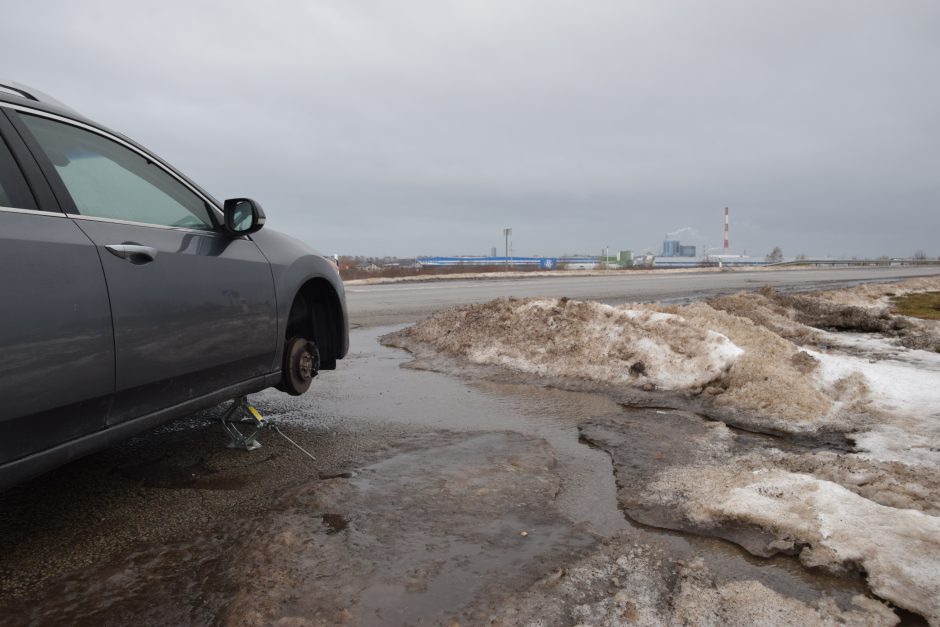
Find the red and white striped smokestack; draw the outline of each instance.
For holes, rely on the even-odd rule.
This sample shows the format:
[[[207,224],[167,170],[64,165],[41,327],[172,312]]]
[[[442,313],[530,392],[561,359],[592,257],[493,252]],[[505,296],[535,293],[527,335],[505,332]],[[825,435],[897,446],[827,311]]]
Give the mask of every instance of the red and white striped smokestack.
[[[724,254],[727,255],[729,251],[729,210],[726,206],[724,214]]]

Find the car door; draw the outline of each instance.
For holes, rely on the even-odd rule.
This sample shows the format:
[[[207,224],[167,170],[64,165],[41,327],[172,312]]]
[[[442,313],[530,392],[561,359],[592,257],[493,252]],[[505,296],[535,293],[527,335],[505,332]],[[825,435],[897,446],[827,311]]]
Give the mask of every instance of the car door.
[[[111,316],[104,276],[95,245],[57,206],[41,174],[0,108],[0,404],[0,465],[104,429],[114,387],[114,358]],[[42,187],[29,187],[24,170],[29,173],[31,182]]]
[[[141,417],[269,373],[278,339],[274,285],[269,264],[251,239],[230,237],[221,231],[209,200],[147,154],[119,138],[69,120],[23,113],[20,117],[40,157],[64,200],[66,212],[97,246],[110,295],[116,358],[116,395],[108,424]]]

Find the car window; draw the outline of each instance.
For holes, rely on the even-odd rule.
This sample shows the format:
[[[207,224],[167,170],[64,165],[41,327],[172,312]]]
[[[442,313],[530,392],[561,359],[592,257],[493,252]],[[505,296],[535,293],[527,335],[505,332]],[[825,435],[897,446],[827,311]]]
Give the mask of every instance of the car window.
[[[22,174],[9,148],[1,137],[0,140],[0,207],[6,207],[26,209],[36,209],[36,203]]]
[[[203,200],[161,168],[136,152],[97,134],[71,125],[37,116],[22,115],[23,120],[53,164],[69,192],[80,214],[99,217],[161,225],[211,230],[213,226],[207,206]]]

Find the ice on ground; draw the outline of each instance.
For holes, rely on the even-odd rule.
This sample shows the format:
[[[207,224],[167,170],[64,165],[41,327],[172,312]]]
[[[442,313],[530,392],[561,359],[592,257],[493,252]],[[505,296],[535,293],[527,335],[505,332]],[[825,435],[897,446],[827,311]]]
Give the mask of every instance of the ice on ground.
[[[846,568],[860,568],[865,572],[872,591],[881,597],[924,616],[934,625],[940,624],[940,518],[917,511],[884,506],[862,497],[837,484],[807,475],[771,469],[761,469],[745,474],[725,466],[690,467],[665,472],[655,488],[666,494],[683,494],[681,506],[691,521],[704,526],[715,526],[735,522],[755,525],[771,533],[775,539],[770,548],[804,547],[800,553],[801,562],[809,566],[823,566],[835,571]]]
[[[896,354],[896,359],[873,360],[851,356],[807,351],[820,361],[818,373],[822,380],[830,383],[857,374],[864,378],[872,408],[882,413],[882,418],[869,430],[860,431],[852,436],[858,449],[878,459],[935,466],[940,466],[940,354],[923,351],[906,351],[907,355]]]
[[[881,460],[870,454],[849,454],[832,451],[815,451],[811,453],[797,453],[777,451],[762,451],[734,461],[744,470],[773,467],[801,474],[809,474],[821,479],[837,483],[863,497],[885,506],[903,509],[915,509],[934,516],[940,515],[940,467],[908,463],[904,461]]]

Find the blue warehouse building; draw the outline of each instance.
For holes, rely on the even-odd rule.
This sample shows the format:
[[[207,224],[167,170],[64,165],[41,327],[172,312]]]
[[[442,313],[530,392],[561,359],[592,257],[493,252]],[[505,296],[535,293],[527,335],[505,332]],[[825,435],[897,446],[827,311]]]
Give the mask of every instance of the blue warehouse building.
[[[421,266],[494,266],[527,267],[538,267],[545,270],[552,270],[557,268],[559,263],[566,263],[566,261],[552,257],[497,257],[493,256],[479,257],[417,257],[416,262]]]

